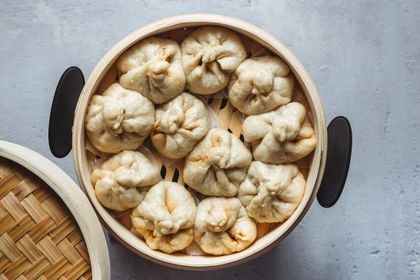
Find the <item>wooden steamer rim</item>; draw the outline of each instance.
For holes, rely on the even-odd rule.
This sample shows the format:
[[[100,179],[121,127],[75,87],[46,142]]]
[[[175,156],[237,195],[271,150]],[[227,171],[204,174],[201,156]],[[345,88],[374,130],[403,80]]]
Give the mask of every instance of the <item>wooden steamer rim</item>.
[[[206,270],[224,268],[245,262],[265,252],[287,236],[297,225],[307,212],[315,198],[322,180],[326,161],[327,143],[327,131],[323,107],[315,86],[312,80],[304,67],[291,51],[271,35],[263,30],[251,24],[241,20],[225,16],[210,14],[187,14],[163,19],[145,26],[131,33],[115,45],[100,61],[94,69],[83,89],[76,108],[73,129],[73,140],[72,138],[74,162],[78,179],[88,196],[102,222],[111,234],[122,243],[125,247],[147,259],[163,265],[179,269],[196,270]],[[243,251],[224,256],[197,256],[168,254],[150,249],[146,244],[111,216],[96,198],[90,179],[89,165],[86,154],[85,147],[84,119],[91,96],[95,93],[102,79],[121,54],[131,46],[142,39],[157,34],[180,28],[197,26],[214,25],[229,28],[250,38],[267,48],[287,62],[300,85],[309,104],[310,110],[313,114],[313,123],[317,139],[317,143],[307,180],[307,185],[303,199],[291,217],[278,227],[262,237],[249,247]]]
[[[5,158],[25,168],[37,176],[51,188],[60,198],[70,211],[77,223],[81,231],[88,250],[93,279],[103,280],[110,279],[110,264],[107,244],[103,230],[100,223],[98,221],[97,217],[85,195],[69,176],[55,164],[46,158],[35,152],[22,146],[8,142],[0,140],[0,157]]]

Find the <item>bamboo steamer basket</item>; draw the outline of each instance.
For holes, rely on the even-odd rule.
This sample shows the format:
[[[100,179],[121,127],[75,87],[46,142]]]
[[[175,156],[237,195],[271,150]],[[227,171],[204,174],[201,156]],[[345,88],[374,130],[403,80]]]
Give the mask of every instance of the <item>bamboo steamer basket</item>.
[[[62,279],[110,279],[110,272],[109,259],[105,237],[100,224],[86,197],[76,184],[60,169],[56,165],[40,155],[23,147],[8,142],[0,141],[0,279]]]
[[[207,270],[227,267],[247,261],[267,251],[284,238],[296,227],[310,207],[317,194],[322,205],[328,207],[334,205],[341,193],[349,167],[351,148],[351,132],[349,123],[344,117],[340,117],[330,124],[332,134],[336,138],[331,148],[338,153],[328,161],[332,162],[327,168],[331,169],[324,180],[332,186],[323,191],[319,191],[327,161],[327,143],[330,132],[327,128],[322,104],[314,84],[304,67],[291,51],[271,35],[257,27],[241,20],[219,15],[207,14],[190,14],[163,19],[145,26],[130,34],[115,45],[99,62],[83,87],[83,75],[78,68],[71,67],[64,73],[57,88],[52,110],[50,124],[50,146],[54,154],[60,157],[64,156],[73,148],[74,163],[78,179],[102,222],[112,236],[124,246],[139,255],[157,263],[174,268],[192,270]],[[90,98],[95,94],[101,92],[116,80],[117,76],[114,64],[120,55],[131,46],[145,38],[157,34],[166,36],[179,41],[193,28],[207,25],[221,26],[232,30],[239,34],[251,52],[255,44],[280,57],[290,66],[297,82],[300,100],[307,108],[310,113],[317,140],[317,147],[311,155],[298,163],[306,177],[307,185],[302,201],[290,218],[280,225],[258,224],[258,239],[248,248],[240,252],[224,256],[194,256],[183,254],[168,254],[150,249],[143,240],[130,231],[130,221],[127,214],[120,216],[104,208],[96,198],[90,178],[95,155],[86,149],[87,143],[84,128],[85,117]],[[219,126],[241,138],[241,117],[226,99],[207,96],[206,101],[217,115]],[[169,165],[161,160],[163,179],[182,183],[182,164]],[[77,96],[67,102],[60,101],[60,96]],[[65,137],[53,139],[57,134],[73,136],[71,141]],[[63,120],[70,124],[70,129],[62,125]],[[73,101],[73,106],[59,106],[60,102],[67,105]],[[74,87],[73,90],[65,86],[66,81]],[[62,120],[51,126],[51,122],[58,118]],[[81,89],[80,98],[78,95],[77,88]],[[74,88],[76,82],[82,83]]]

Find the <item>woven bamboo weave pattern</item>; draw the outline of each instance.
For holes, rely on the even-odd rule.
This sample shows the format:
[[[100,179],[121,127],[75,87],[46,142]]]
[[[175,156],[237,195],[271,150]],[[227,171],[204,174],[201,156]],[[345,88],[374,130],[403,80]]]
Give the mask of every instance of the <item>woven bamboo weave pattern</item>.
[[[89,262],[89,258],[85,242],[77,224],[61,199],[43,182],[30,172],[5,159],[0,158],[0,280],[11,279],[23,280],[28,279],[91,279],[91,268]]]

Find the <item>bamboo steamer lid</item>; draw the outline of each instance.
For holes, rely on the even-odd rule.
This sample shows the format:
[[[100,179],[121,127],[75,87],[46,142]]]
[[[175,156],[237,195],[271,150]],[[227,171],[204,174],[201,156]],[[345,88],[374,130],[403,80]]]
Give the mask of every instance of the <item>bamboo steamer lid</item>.
[[[110,268],[108,251],[104,233],[92,207],[80,188],[59,168],[52,162],[40,155],[24,147],[0,140],[0,279],[102,279],[110,279]]]

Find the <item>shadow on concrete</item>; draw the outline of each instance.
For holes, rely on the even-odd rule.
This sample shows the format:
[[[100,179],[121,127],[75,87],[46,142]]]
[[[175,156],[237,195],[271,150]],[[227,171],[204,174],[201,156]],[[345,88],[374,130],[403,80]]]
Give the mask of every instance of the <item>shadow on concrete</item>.
[[[303,267],[304,261],[298,256],[302,254],[303,248],[300,247],[298,238],[293,238],[293,236],[289,236],[270,251],[246,263],[230,268],[219,270],[202,272],[177,270],[161,266],[140,257],[129,251],[115,241],[110,241],[112,272],[118,272],[118,275],[113,273],[112,279],[163,279],[167,280],[174,279],[181,279],[185,280],[192,279],[198,279],[202,280],[215,279],[280,279],[311,279],[310,274],[308,270]]]

